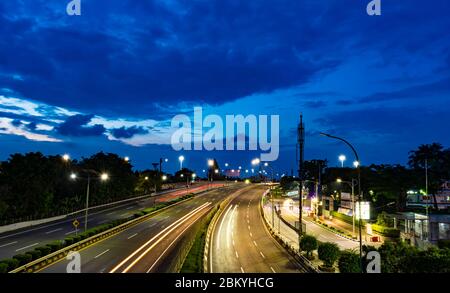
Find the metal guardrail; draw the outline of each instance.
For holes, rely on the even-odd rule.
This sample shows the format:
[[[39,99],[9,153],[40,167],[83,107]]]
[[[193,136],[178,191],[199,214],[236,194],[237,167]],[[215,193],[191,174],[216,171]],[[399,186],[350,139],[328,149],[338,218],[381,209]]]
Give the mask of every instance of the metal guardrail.
[[[316,268],[314,266],[308,259],[299,253],[299,251],[292,246],[287,242],[279,235],[276,233],[269,223],[269,221],[266,216],[263,209],[263,201],[269,190],[267,190],[263,195],[259,207],[260,213],[264,220],[264,223],[271,235],[283,248],[285,248],[288,253],[296,260],[299,265],[305,272],[312,273],[319,273],[320,271]]]
[[[167,209],[193,199],[196,197],[191,197],[175,203],[169,205],[165,207],[129,221],[124,223],[105,231],[80,241],[69,246],[63,248],[55,252],[49,254],[36,260],[21,266],[9,272],[10,273],[32,273],[41,270],[46,267],[53,263],[58,261],[67,256],[70,252],[74,251],[78,251],[100,241],[104,240],[117,234],[124,230],[136,225],[147,220],[155,215],[164,211]],[[207,189],[206,191],[202,191],[196,194],[200,194],[208,191]]]

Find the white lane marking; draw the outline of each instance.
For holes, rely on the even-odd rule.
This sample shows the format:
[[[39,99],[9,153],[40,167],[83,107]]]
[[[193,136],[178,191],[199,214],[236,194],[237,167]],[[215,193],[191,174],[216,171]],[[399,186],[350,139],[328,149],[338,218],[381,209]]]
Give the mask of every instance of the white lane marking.
[[[227,228],[228,232],[227,234],[230,235],[230,234],[233,235],[232,232],[233,231],[232,227],[232,223],[235,212],[237,208],[237,205],[235,205],[231,213],[230,212],[229,220]],[[229,250],[230,246],[230,237],[227,237],[227,246]],[[231,230],[231,234],[230,232]]]
[[[121,273],[125,273],[149,252],[155,246],[166,237],[170,233],[191,218],[191,217],[210,205],[211,205],[211,202],[207,202],[191,211],[179,219],[172,223],[166,228],[158,233],[131,254],[109,272],[110,273],[114,273],[122,267],[129,261],[137,254],[144,249],[154,241],[156,241],[138,257],[126,268]]]
[[[109,249],[108,249],[103,252],[94,257],[94,259],[95,259],[103,255],[109,251],[111,250]]]
[[[249,218],[248,220],[247,218],[247,223],[250,224]]]
[[[250,237],[253,237],[253,234],[251,232],[249,233]]]
[[[274,267],[270,267],[270,268],[273,273],[277,273],[276,272],[273,268]]]
[[[242,267],[240,268],[242,273],[245,273],[244,269]]]
[[[124,210],[129,210],[135,207],[133,206],[131,206],[127,208]]]
[[[250,225],[248,225],[248,229],[250,230]]]
[[[116,212],[117,211],[113,211],[108,213],[105,215],[110,215]]]
[[[137,233],[136,233],[132,235],[127,238],[128,239],[130,239],[136,236],[137,235],[139,234]]]
[[[59,229],[50,230],[52,231],[45,232],[45,234],[49,234],[59,231],[63,230],[63,228],[57,228]]]
[[[146,272],[146,273],[150,273],[150,272],[153,268],[159,261],[167,251],[179,238],[180,237],[185,233],[185,231],[192,227],[192,225],[200,218],[197,218],[192,224],[188,226],[172,241],[160,255],[156,261],[153,264]],[[206,261],[207,261],[207,256],[205,257]]]
[[[104,220],[100,222],[97,223],[99,224],[103,224],[110,221],[110,219],[105,219],[107,220]]]
[[[15,242],[11,242],[6,244],[1,245],[0,248],[4,247],[18,243],[18,241],[13,241]]]
[[[235,246],[235,242],[234,239],[232,240],[233,246]]]
[[[265,255],[260,251],[260,255],[263,256],[261,257],[265,259]]]
[[[37,245],[40,243],[35,243],[15,250],[17,252]]]
[[[235,252],[236,258],[239,258],[238,252],[236,250]]]
[[[67,235],[77,232],[76,231],[76,230],[71,231],[64,234]]]
[[[254,245],[257,247],[258,246],[256,242],[257,241],[253,241]]]
[[[223,224],[223,223],[225,220],[227,216],[227,215],[232,208],[232,206],[231,204],[225,213],[220,224],[218,232],[217,236],[218,235],[220,237]],[[217,249],[219,249],[220,243],[220,241],[218,241],[217,244]]]

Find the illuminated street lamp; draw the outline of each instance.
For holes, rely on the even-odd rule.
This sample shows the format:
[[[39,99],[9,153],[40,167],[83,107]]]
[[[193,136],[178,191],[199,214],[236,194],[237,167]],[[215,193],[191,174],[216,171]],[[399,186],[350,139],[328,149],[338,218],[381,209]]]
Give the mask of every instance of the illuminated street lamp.
[[[341,163],[341,167],[344,167],[344,161],[346,160],[346,156],[345,155],[341,155],[339,156],[339,160]]]
[[[185,159],[186,158],[182,155],[178,157],[178,159],[180,163],[180,171],[182,168],[183,162]]]
[[[355,168],[358,168],[360,164],[359,161],[354,161],[353,164]]]
[[[166,181],[167,180],[167,176],[165,175],[163,175],[162,178],[163,181]]]
[[[67,162],[70,160],[70,156],[68,154],[64,154],[62,157],[63,160]]]
[[[106,181],[110,178],[109,177],[107,173],[103,173],[99,174],[97,171],[90,169],[83,169],[81,170],[87,174],[86,180],[87,180],[86,196],[85,215],[85,231],[87,231],[88,216],[89,204],[90,187],[91,175],[92,174],[96,176],[102,181]],[[77,174],[73,173],[69,176],[72,180],[76,180],[78,178]]]
[[[130,159],[127,155],[125,158],[124,156],[124,161],[128,163],[130,160]]]

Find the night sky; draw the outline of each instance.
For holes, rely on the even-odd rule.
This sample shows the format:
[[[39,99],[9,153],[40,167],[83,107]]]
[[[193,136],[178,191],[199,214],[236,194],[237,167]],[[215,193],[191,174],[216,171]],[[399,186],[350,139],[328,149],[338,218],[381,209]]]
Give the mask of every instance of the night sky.
[[[202,106],[206,114],[280,115],[280,158],[274,164],[280,172],[289,172],[295,165],[296,124],[302,111],[307,129],[305,159],[328,159],[331,166],[337,165],[340,152],[346,154],[351,164],[351,154],[346,146],[317,135],[322,131],[345,137],[359,149],[362,164],[379,163],[406,163],[408,152],[421,144],[437,142],[449,147],[450,73],[450,0],[382,0],[382,16],[367,16],[366,11],[367,0],[299,0],[245,1],[223,0],[185,1],[169,0],[147,1],[82,0],[82,16],[67,16],[66,9],[67,0],[9,0],[0,2],[0,160],[7,159],[11,153],[37,151],[47,154],[69,153],[74,159],[90,155],[98,151],[113,152],[129,157],[136,168],[148,168],[161,157],[169,157],[167,169],[172,171],[178,168],[177,158],[181,153],[186,157],[185,166],[199,170],[206,167],[206,158],[215,157],[221,162],[246,168],[258,152],[237,151],[217,152],[196,151],[174,152],[170,145],[171,132],[170,121],[177,113],[191,115],[195,106]]]

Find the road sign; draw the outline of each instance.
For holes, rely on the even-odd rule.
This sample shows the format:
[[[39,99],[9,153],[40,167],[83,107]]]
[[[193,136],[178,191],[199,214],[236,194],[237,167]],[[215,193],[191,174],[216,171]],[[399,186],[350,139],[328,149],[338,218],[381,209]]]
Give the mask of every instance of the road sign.
[[[72,223],[75,228],[78,228],[79,224],[80,224],[78,220],[76,218]]]

